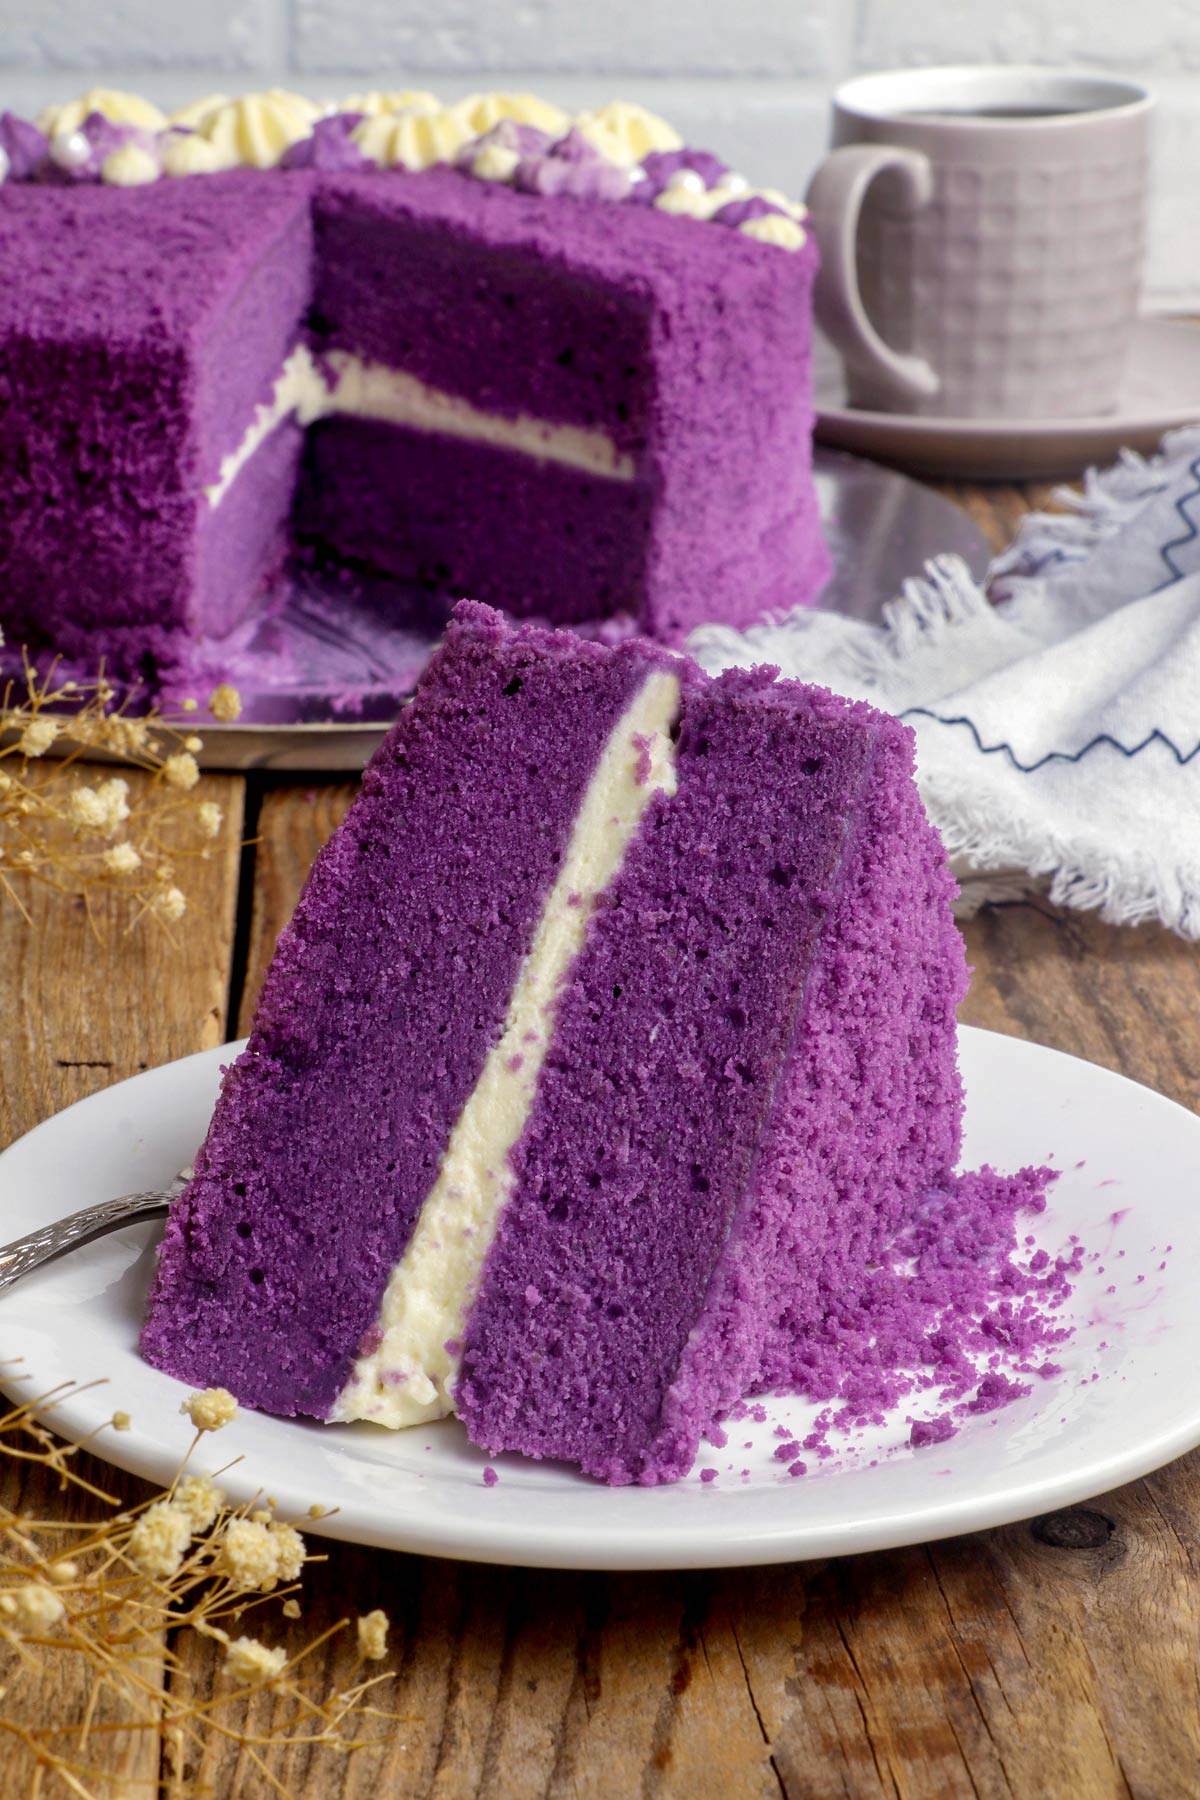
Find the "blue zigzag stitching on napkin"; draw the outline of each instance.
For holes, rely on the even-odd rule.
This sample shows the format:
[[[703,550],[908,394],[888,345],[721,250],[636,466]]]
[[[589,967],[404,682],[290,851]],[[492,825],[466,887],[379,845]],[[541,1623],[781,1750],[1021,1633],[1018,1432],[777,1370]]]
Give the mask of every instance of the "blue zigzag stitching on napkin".
[[[947,726],[966,726],[974,738],[976,747],[981,754],[988,755],[1004,752],[1019,772],[1029,774],[1054,761],[1078,763],[1091,751],[1102,744],[1108,744],[1128,760],[1134,758],[1156,741],[1166,745],[1182,768],[1200,756],[1200,742],[1189,752],[1183,753],[1166,734],[1155,728],[1136,746],[1129,748],[1107,733],[1098,734],[1078,751],[1072,753],[1051,751],[1032,763],[1021,762],[1008,742],[985,744],[972,720],[965,716],[946,718],[924,707],[910,707],[901,714],[902,718],[922,716]]]
[[[1183,578],[1183,572],[1174,562],[1171,552],[1180,549],[1200,536],[1200,530],[1187,511],[1187,507],[1190,502],[1200,497],[1200,455],[1190,463],[1190,472],[1195,485],[1176,500],[1175,509],[1186,529],[1183,534],[1168,541],[1160,547],[1160,553],[1170,573],[1166,579],[1153,591],[1158,592],[1175,581]]]

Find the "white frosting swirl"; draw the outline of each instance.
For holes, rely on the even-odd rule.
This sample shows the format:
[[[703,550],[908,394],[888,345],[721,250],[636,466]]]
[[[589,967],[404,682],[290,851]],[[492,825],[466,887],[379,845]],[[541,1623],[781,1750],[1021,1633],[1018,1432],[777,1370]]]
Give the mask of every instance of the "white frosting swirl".
[[[162,129],[167,123],[166,116],[156,105],[140,96],[122,91],[97,87],[70,101],[44,109],[37,121],[40,129],[50,138],[76,131],[92,112],[99,113],[113,124],[127,125],[153,132]]]
[[[103,161],[100,172],[102,181],[109,185],[124,187],[145,185],[157,181],[161,172],[159,162],[149,150],[135,143],[127,143],[110,153]]]
[[[463,118],[474,136],[482,135],[503,119],[536,127],[552,137],[563,136],[570,124],[569,115],[554,104],[528,93],[476,93],[455,103],[453,110]]]
[[[790,251],[799,250],[806,240],[806,233],[796,220],[778,213],[773,213],[746,220],[738,228],[741,234],[763,243],[772,245]]]
[[[169,132],[162,141],[162,172],[171,177],[183,177],[217,172],[230,166],[216,146],[200,133],[179,133]]]
[[[470,164],[471,173],[478,179],[502,183],[510,181],[520,161],[519,153],[495,143],[484,145],[472,158]]]
[[[677,131],[659,116],[633,102],[613,101],[600,108],[580,113],[574,124],[587,141],[609,160],[623,167],[638,163],[651,152],[680,149],[683,141]]]
[[[476,135],[463,117],[454,108],[438,107],[430,110],[413,110],[395,115],[368,115],[355,128],[351,136],[368,159],[383,168],[400,167],[416,171],[452,161],[458,151]]]
[[[169,126],[177,126],[192,130],[201,130],[214,113],[231,103],[228,95],[213,92],[172,111],[167,122]]]
[[[262,169],[277,166],[284,152],[295,143],[310,135],[313,122],[321,115],[315,103],[287,90],[274,88],[263,93],[247,95],[220,105],[204,119],[200,132],[214,147],[220,159],[219,167],[249,166]]]
[[[424,90],[395,90],[391,91],[372,91],[350,95],[337,103],[335,111],[350,113],[356,112],[375,116],[393,114],[415,108],[425,111],[435,110],[441,105],[436,96]]]

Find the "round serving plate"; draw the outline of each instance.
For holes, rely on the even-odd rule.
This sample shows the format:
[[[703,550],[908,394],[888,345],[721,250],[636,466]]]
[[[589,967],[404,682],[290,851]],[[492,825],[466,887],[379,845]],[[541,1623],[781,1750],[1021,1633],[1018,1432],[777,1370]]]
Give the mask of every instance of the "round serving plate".
[[[251,628],[227,643],[203,647],[196,668],[165,686],[160,702],[168,713],[186,697],[203,698],[220,680],[234,683],[242,699],[242,715],[234,725],[195,719],[204,747],[198,759],[206,770],[302,772],[359,772],[377,746],[415,684],[441,634],[448,607],[416,591],[400,595],[405,616],[397,617],[397,588],[342,574],[332,579],[308,575],[290,584],[286,596]],[[853,455],[817,447],[814,470],[821,520],[834,567],[817,604],[855,617],[876,618],[907,577],[919,573],[928,557],[953,550],[979,575],[985,570],[990,552],[981,532],[959,508],[905,476]],[[58,748],[70,751],[69,737]]]
[[[326,1426],[245,1411],[197,1450],[192,1466],[215,1472],[237,1503],[265,1491],[307,1530],[380,1547],[491,1562],[592,1569],[699,1568],[788,1561],[893,1547],[1009,1522],[1085,1499],[1152,1470],[1199,1442],[1200,1242],[1194,1199],[1200,1180],[1200,1117],[1125,1078],[1053,1050],[968,1027],[959,1034],[966,1103],[963,1158],[967,1167],[1053,1163],[1061,1172],[1044,1213],[1019,1222],[1024,1254],[1070,1255],[1077,1242],[1082,1263],[1061,1321],[1073,1330],[1023,1396],[994,1412],[963,1408],[951,1439],[913,1450],[910,1420],[939,1412],[938,1391],[915,1393],[876,1421],[861,1419],[829,1438],[831,1457],[798,1452],[819,1408],[792,1397],[766,1396],[753,1415],[727,1422],[728,1443],[705,1443],[689,1477],[665,1488],[606,1488],[564,1465],[505,1455],[490,1464],[455,1420],[393,1433],[365,1423]],[[39,1269],[0,1297],[0,1385],[15,1400],[50,1395],[39,1411],[56,1430],[117,1465],[166,1486],[193,1436],[179,1409],[188,1389],[140,1360],[136,1345],[162,1224],[145,1223],[113,1233]],[[196,1154],[218,1092],[221,1068],[241,1046],[226,1045],[142,1074],[76,1103],[0,1154],[5,1234],[25,1234],[92,1202],[163,1185]],[[110,1429],[116,1409],[129,1414],[129,1429]],[[337,1509],[310,1525],[311,1505]]]

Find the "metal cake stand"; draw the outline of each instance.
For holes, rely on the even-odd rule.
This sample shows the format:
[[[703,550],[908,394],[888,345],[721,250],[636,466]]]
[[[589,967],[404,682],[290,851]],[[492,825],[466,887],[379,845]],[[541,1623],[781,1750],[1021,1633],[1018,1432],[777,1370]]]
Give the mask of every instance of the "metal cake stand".
[[[202,697],[217,681],[231,681],[242,695],[243,714],[234,725],[195,720],[205,745],[198,761],[209,770],[265,770],[301,773],[358,772],[378,746],[440,638],[447,606],[414,593],[406,621],[395,623],[395,587],[387,589],[388,609],[374,604],[370,584],[351,576],[333,579],[310,577],[292,583],[280,604],[234,642],[201,647],[197,667],[166,682],[159,702],[167,712],[188,694]],[[981,577],[990,558],[986,541],[970,519],[954,505],[908,477],[853,455],[817,446],[813,464],[822,523],[834,569],[819,598],[820,606],[871,620],[931,555],[955,551]]]

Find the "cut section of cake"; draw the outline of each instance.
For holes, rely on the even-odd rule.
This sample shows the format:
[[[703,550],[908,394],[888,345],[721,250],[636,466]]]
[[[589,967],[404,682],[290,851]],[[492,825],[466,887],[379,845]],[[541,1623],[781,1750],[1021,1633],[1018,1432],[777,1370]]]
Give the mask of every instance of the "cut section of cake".
[[[290,418],[226,481],[222,473],[299,339],[311,283],[312,233],[307,191],[290,176],[241,171],[195,183],[161,184],[145,189],[5,186],[0,216],[0,466],[4,475],[0,514],[1,623],[11,642],[44,643],[130,673],[164,653],[185,633],[223,635],[287,554],[302,431]]]
[[[714,615],[733,626],[814,598],[828,570],[811,468],[811,334],[816,249],[793,202],[748,183],[640,108],[618,107],[576,119],[528,95],[477,95],[448,108],[424,94],[357,95],[332,114],[279,90],[186,109],[170,121],[137,97],[97,90],[33,123],[0,116],[0,624],[11,646],[68,653],[128,678],[186,671],[195,639],[229,647],[287,600],[284,561],[298,551],[304,588],[371,589],[371,606],[393,624],[469,593],[518,615],[566,625],[612,619],[671,644]]]
[[[763,1382],[803,1381],[842,1298],[855,1292],[930,1190],[949,1179],[958,1154],[961,1107],[953,1017],[966,980],[945,858],[915,791],[910,733],[894,719],[761,670],[709,678],[690,662],[638,639],[611,648],[533,626],[510,629],[487,607],[464,602],[416,695],[368,768],[360,796],[316,863],[266,980],[249,1045],[230,1070],[192,1183],[170,1215],[141,1343],[152,1364],[270,1411],[403,1427],[454,1411],[480,1446],[569,1461],[610,1482],[673,1480],[687,1471],[714,1416]]]
[[[783,255],[735,232],[706,231],[652,206],[617,207],[552,200],[442,168],[383,180],[372,174],[327,181],[315,198],[317,261],[314,319],[338,380],[327,418],[310,432],[298,524],[307,541],[406,578],[565,624],[625,612],[661,641],[678,641],[714,611],[739,624],[816,591],[826,567],[811,475],[810,318],[815,242]]]

